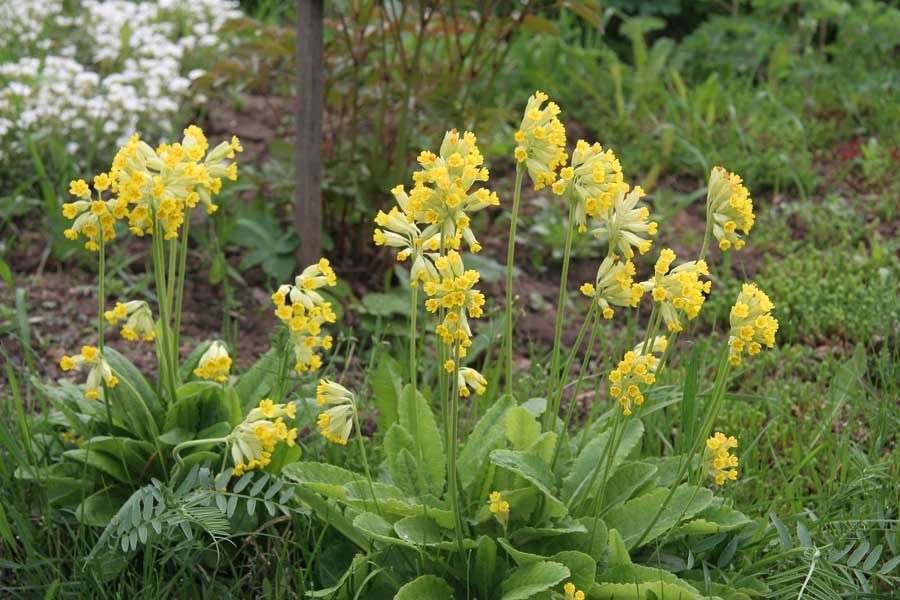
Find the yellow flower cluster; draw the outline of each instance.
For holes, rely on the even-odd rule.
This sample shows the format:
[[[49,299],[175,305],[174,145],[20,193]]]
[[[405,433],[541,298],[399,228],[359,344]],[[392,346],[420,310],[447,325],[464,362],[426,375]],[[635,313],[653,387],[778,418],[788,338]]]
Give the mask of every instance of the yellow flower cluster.
[[[707,263],[703,260],[686,262],[670,270],[671,263],[677,258],[673,250],[667,248],[661,252],[655,266],[655,275],[641,284],[645,291],[652,291],[653,300],[658,303],[662,317],[671,332],[682,331],[682,324],[679,318],[679,312],[683,311],[689,320],[694,319],[699,312],[711,287],[710,281],[701,281],[701,277],[709,274]]]
[[[498,491],[493,491],[489,496],[489,510],[505,529],[508,523],[508,519],[510,508],[509,503],[502,499],[502,494]]]
[[[115,238],[115,221],[127,218],[131,231],[137,235],[152,234],[157,225],[164,230],[166,239],[177,237],[179,228],[184,221],[185,210],[202,203],[210,214],[217,209],[211,198],[220,192],[223,178],[237,179],[237,164],[226,162],[243,149],[237,138],[221,143],[210,152],[207,138],[199,127],[192,125],[185,129],[182,141],[171,144],[162,144],[155,150],[135,135],[117,152],[109,172],[95,176],[93,182],[98,199],[92,201],[90,189],[84,180],[71,181],[69,192],[80,200],[63,205],[63,214],[75,223],[64,232],[67,238],[74,240],[81,234],[87,238],[86,247],[95,251],[99,249],[98,236],[102,234],[104,240]],[[104,201],[101,195],[107,191],[114,196]]]
[[[667,346],[667,340],[665,336],[658,336],[647,344],[647,354],[643,354],[643,343],[635,346],[633,350],[627,352],[614,370],[609,374],[610,388],[610,395],[616,399],[623,408],[623,415],[628,416],[632,415],[631,405],[640,406],[644,403],[643,388],[652,384],[656,381],[655,373],[659,360],[654,354],[664,352]]]
[[[537,191],[554,183],[556,169],[566,165],[568,158],[565,150],[566,138],[565,126],[557,118],[561,110],[555,102],[550,102],[542,108],[543,103],[548,100],[548,96],[538,90],[528,99],[521,125],[514,138],[518,145],[513,153],[518,163],[524,163]]]
[[[64,355],[59,362],[62,370],[67,372],[86,364],[91,367],[85,385],[85,398],[100,400],[101,386],[104,383],[107,388],[115,388],[119,379],[114,375],[110,366],[95,346],[86,346],[81,347],[81,353],[73,356]]]
[[[726,480],[735,481],[738,475],[737,467],[739,463],[738,457],[728,451],[738,447],[738,440],[732,436],[726,437],[722,432],[717,432],[707,440],[703,458],[703,466],[709,475],[714,478],[717,485],[724,485]]]
[[[292,402],[281,404],[275,404],[269,399],[263,399],[258,407],[251,410],[243,422],[236,427],[226,440],[230,445],[234,464],[233,475],[239,476],[252,469],[263,468],[269,464],[276,445],[280,441],[291,447],[295,445],[298,434],[297,428],[289,428],[284,421],[284,417],[296,419],[296,405]]]
[[[412,263],[410,275],[410,286],[417,287],[420,281],[427,281],[438,277],[433,261],[440,246],[440,235],[436,234],[427,240],[423,238],[420,230],[413,217],[403,211],[403,208],[393,207],[387,214],[380,210],[374,221],[381,227],[374,230],[373,237],[376,246],[387,246],[401,249],[397,255],[397,261],[402,262],[412,257]],[[408,207],[408,196],[401,184],[391,190],[400,207]]]
[[[599,143],[590,144],[583,140],[578,140],[572,156],[572,166],[560,169],[560,179],[553,184],[552,189],[555,194],[561,195],[570,190],[576,203],[575,210],[575,219],[579,232],[587,231],[587,218],[600,219],[608,215],[614,204],[615,194],[624,183],[621,165],[611,148],[604,151]]]
[[[280,286],[272,296],[272,300],[275,306],[275,314],[288,328],[295,359],[294,369],[300,373],[320,368],[322,364],[321,357],[315,352],[319,348],[330,350],[333,343],[332,335],[322,335],[322,325],[336,323],[336,315],[330,302],[326,301],[316,290],[326,286],[333,287],[337,282],[336,275],[327,259],[322,258],[316,264],[308,266],[296,277],[293,285],[287,284]]]
[[[736,174],[729,172],[721,166],[717,166],[712,169],[709,179],[707,201],[709,214],[712,219],[713,233],[719,243],[719,248],[724,251],[728,250],[733,247],[739,251],[746,243],[737,232],[739,228],[745,236],[749,233],[755,221],[752,202],[748,190],[743,184],[741,177]]]
[[[352,429],[356,408],[355,396],[351,391],[336,382],[322,378],[317,387],[317,404],[321,406],[327,405],[331,407],[320,413],[317,421],[321,434],[328,440],[341,445],[346,445]]]
[[[774,307],[768,296],[752,283],[745,283],[730,313],[731,334],[729,340],[729,360],[732,365],[739,365],[742,360],[742,355],[745,351],[751,356],[758,354],[764,345],[770,348],[774,346],[775,335],[779,326],[778,321],[771,315],[771,311]]]
[[[194,371],[195,375],[202,378],[222,382],[227,381],[232,361],[224,344],[218,341],[214,341],[201,357],[199,361],[198,366]]]
[[[150,307],[145,301],[132,301],[125,303],[117,302],[114,308],[104,312],[104,316],[110,325],[116,325],[119,320],[127,319],[126,323],[121,330],[121,336],[125,339],[131,341],[137,341],[141,339],[145,341],[151,341],[155,339],[155,324]]]
[[[435,329],[446,345],[458,348],[459,356],[464,357],[467,349],[471,344],[471,332],[467,317],[477,318],[483,315],[484,295],[472,287],[480,280],[480,274],[475,270],[465,270],[460,253],[452,250],[445,256],[439,257],[434,263],[441,279],[426,281],[424,289],[429,298],[426,302],[426,309],[434,314],[442,307],[445,311],[444,321]]]
[[[458,372],[458,379],[459,395],[463,397],[469,397],[471,393],[470,388],[474,389],[477,395],[482,395],[486,392],[487,380],[484,376],[474,369],[466,367],[461,367]],[[451,367],[450,372],[452,372],[452,361],[448,361]]]
[[[93,183],[97,198],[92,200],[92,195],[88,184],[82,179],[70,181],[69,193],[79,199],[72,203],[64,203],[62,209],[63,215],[74,222],[72,226],[64,231],[65,238],[75,241],[81,234],[86,238],[85,247],[92,251],[98,251],[100,235],[104,241],[115,238],[115,221],[127,216],[127,203],[120,198],[103,200],[102,194],[111,187],[111,180],[108,174],[102,173],[94,177]]]
[[[598,225],[591,231],[596,238],[607,236],[609,248],[629,259],[634,256],[634,247],[643,255],[650,249],[652,242],[647,236],[654,236],[657,232],[658,227],[657,223],[649,220],[650,214],[648,207],[637,207],[638,202],[646,195],[644,191],[639,185],[630,190],[628,183],[620,182],[610,187],[611,204],[605,211],[601,205],[597,219]]]
[[[571,582],[569,582],[564,585],[565,600],[585,600],[585,592],[581,590],[577,590],[575,584]]]
[[[470,227],[470,214],[489,206],[499,205],[497,194],[485,188],[471,189],[476,182],[487,182],[489,177],[488,169],[482,166],[483,158],[476,144],[477,140],[474,134],[466,132],[461,135],[455,130],[446,132],[438,155],[427,151],[422,151],[417,159],[422,168],[413,174],[414,187],[404,202],[395,194],[401,209],[410,222],[417,222],[424,225],[420,240],[443,239],[446,248],[459,249],[461,240],[465,240],[471,252],[477,252],[482,249]],[[436,242],[430,242],[433,249]]]
[[[634,264],[629,260],[622,262],[614,255],[605,258],[598,269],[595,284],[585,283],[580,287],[582,294],[596,300],[604,318],[611,319],[615,313],[610,305],[637,307],[643,294],[643,287],[633,281],[635,270]]]

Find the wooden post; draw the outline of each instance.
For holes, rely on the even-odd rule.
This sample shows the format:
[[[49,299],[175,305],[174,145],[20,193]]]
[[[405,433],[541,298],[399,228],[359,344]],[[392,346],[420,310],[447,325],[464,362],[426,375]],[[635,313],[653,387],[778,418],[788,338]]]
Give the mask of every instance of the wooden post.
[[[294,204],[295,224],[301,240],[300,256],[301,262],[300,269],[319,260],[321,254],[322,204],[322,128],[324,100],[323,95],[323,0],[297,0],[297,95],[295,169],[296,184]]]

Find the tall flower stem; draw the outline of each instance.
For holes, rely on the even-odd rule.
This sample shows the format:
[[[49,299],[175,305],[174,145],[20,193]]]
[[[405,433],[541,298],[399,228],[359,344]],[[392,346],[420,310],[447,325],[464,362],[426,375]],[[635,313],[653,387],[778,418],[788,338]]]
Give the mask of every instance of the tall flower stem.
[[[518,163],[517,167],[507,253],[506,277],[505,334],[504,340],[505,356],[505,388],[508,393],[512,393],[513,319],[512,278],[513,274],[516,231],[522,184],[525,169],[522,163]]]
[[[167,391],[170,403],[174,403],[176,398],[175,391],[175,382],[173,358],[171,354],[171,345],[169,325],[169,309],[167,299],[164,268],[165,264],[163,241],[160,235],[161,230],[157,219],[155,220],[152,238],[154,271],[159,312],[159,319],[162,336],[161,352],[159,352],[161,363],[160,376],[164,376],[167,381]]]
[[[457,455],[458,422],[459,370],[459,345],[455,344],[453,352],[454,368],[451,394],[449,402],[450,433],[448,437],[448,479],[449,495],[454,517],[454,522],[460,554],[464,556],[463,538],[464,540],[462,517],[460,512],[458,492],[456,459]]]
[[[356,431],[360,455],[364,470],[378,515],[383,515],[380,507],[374,487],[373,479],[372,479],[360,426],[357,411],[355,406],[353,406],[352,414],[353,414],[354,427]]]
[[[104,234],[102,225],[100,224],[98,238],[99,242],[98,273],[98,346],[101,357],[103,356],[105,341],[105,319],[104,315],[105,311],[105,245]],[[108,424],[112,435],[112,423],[110,402],[107,396],[108,391],[104,381],[102,385],[103,396]]]
[[[418,397],[417,384],[417,336],[418,286],[411,281],[411,311],[409,337],[409,374],[412,391],[412,414],[411,433],[415,444],[417,481],[420,494],[425,494],[424,460],[419,433]]]
[[[564,310],[569,267],[571,255],[571,249],[575,228],[574,216],[575,208],[575,203],[572,198],[570,192],[567,198],[569,206],[567,231],[565,245],[555,324],[554,342],[551,357],[550,382],[547,397],[549,401],[559,383],[557,378],[558,374]],[[548,410],[545,414],[544,421],[544,429],[549,431],[552,426],[555,415]]]
[[[595,341],[599,335],[600,327],[600,315],[596,314],[596,301],[593,301],[584,325],[593,322],[591,333],[578,376],[574,388],[572,397],[564,420],[561,434],[558,436],[551,464],[551,468],[555,467],[563,443],[567,438],[566,433],[576,406],[578,395],[590,362]],[[574,358],[574,354],[580,346],[586,326],[583,326],[569,359],[563,371],[562,382],[566,381]],[[555,404],[558,409],[561,405],[561,401],[565,385],[560,385]]]
[[[173,330],[174,338],[174,350],[176,358],[179,354],[180,336],[180,329],[182,313],[184,283],[186,276],[186,264],[189,242],[190,223],[191,215],[191,209],[188,207],[186,211],[183,230],[180,241],[180,251],[177,280],[176,296],[174,314],[174,326]]]
[[[686,456],[680,462],[679,469],[664,500],[636,543],[635,547],[640,545],[652,529],[667,506],[690,466],[694,455],[698,452],[703,442],[708,436],[716,420],[724,394],[730,370],[730,364],[727,360],[728,354],[726,347],[722,354],[717,371],[717,375],[710,398],[709,408],[706,414],[703,425]]]

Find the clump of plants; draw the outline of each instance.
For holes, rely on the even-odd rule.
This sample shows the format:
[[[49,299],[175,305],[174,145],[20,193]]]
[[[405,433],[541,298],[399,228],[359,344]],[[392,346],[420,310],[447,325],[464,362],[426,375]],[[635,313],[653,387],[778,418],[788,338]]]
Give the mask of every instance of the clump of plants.
[[[472,346],[472,323],[483,315],[486,298],[477,288],[480,273],[466,267],[462,247],[474,253],[482,249],[471,226],[473,214],[500,199],[477,184],[489,180],[473,133],[447,132],[438,152],[422,151],[411,189],[394,187],[395,207],[376,216],[375,244],[395,248],[399,262],[410,264],[409,382],[395,377],[396,398],[364,398],[336,382],[323,378],[317,391],[322,435],[343,445],[356,434],[364,474],[309,460],[286,466],[285,477],[328,501],[315,511],[338,530],[352,531],[360,553],[328,591],[335,597],[456,598],[699,598],[758,585],[721,571],[715,582],[690,568],[677,576],[661,567],[660,555],[700,539],[737,531],[750,521],[721,495],[722,487],[739,476],[738,440],[714,429],[725,399],[731,367],[773,345],[778,326],[769,297],[752,283],[744,284],[731,310],[729,335],[720,352],[712,388],[702,401],[695,382],[685,382],[681,400],[687,437],[677,455],[640,459],[644,414],[660,401],[658,382],[676,351],[684,322],[696,318],[711,290],[705,258],[714,239],[722,253],[742,248],[754,222],[752,201],[740,178],[717,166],[710,175],[706,233],[697,257],[679,263],[672,249],[661,250],[650,279],[636,282],[635,255],[649,253],[657,228],[640,187],[628,184],[615,152],[580,139],[570,154],[559,107],[539,92],[530,98],[515,138],[517,167],[507,264],[503,351],[481,372],[462,364]],[[527,174],[536,189],[547,187],[569,210],[555,331],[545,388],[538,398],[517,398],[513,357],[515,301],[511,289],[520,192]],[[643,340],[625,353],[596,389],[588,422],[576,422],[573,402],[562,406],[567,391],[578,397],[606,322],[629,309],[636,313],[645,293],[653,300]],[[561,347],[571,249],[575,236],[589,231],[607,247],[594,281],[580,287],[591,303],[573,348]],[[398,402],[397,417],[388,423],[383,439],[385,465],[373,478],[357,423],[362,406]],[[478,420],[464,428],[463,409],[475,395],[486,409]],[[432,368],[422,366],[418,341],[431,346]],[[416,322],[423,291],[430,324]],[[486,372],[499,368],[501,383],[492,390]],[[417,374],[434,371],[427,386]],[[572,367],[580,354],[583,362],[575,377]]]
[[[54,449],[41,469],[19,473],[51,488],[55,504],[72,507],[80,521],[105,528],[90,558],[107,566],[126,560],[142,546],[192,541],[200,551],[281,512],[310,511],[357,549],[341,576],[320,581],[322,597],[462,598],[699,598],[759,589],[758,583],[705,561],[703,553],[750,522],[722,493],[739,476],[738,439],[717,430],[732,367],[772,346],[778,326],[769,297],[752,283],[744,284],[730,311],[730,326],[707,393],[701,395],[696,370],[684,381],[661,388],[685,324],[698,316],[711,289],[706,259],[714,240],[721,253],[741,249],[754,223],[753,203],[740,177],[717,166],[709,176],[705,238],[697,255],[680,262],[671,248],[660,250],[650,278],[638,282],[635,256],[649,254],[657,227],[640,186],[628,184],[618,156],[598,144],[579,139],[570,153],[559,107],[539,92],[529,98],[515,141],[516,177],[508,253],[502,349],[473,368],[473,326],[486,313],[479,272],[466,266],[467,254],[481,251],[471,216],[501,199],[482,185],[490,177],[473,133],[447,132],[437,152],[421,151],[411,187],[395,186],[393,208],[375,216],[374,244],[396,249],[398,262],[409,265],[408,370],[390,369],[372,397],[358,393],[340,376],[318,377],[335,345],[326,329],[338,319],[326,291],[337,282],[329,261],[323,258],[270,296],[280,324],[275,347],[239,378],[233,375],[230,349],[217,340],[203,344],[184,361],[178,352],[186,255],[192,209],[201,207],[211,214],[224,181],[236,179],[237,138],[211,149],[201,130],[189,126],[182,141],[153,148],[134,136],[118,153],[109,172],[70,184],[75,200],[62,208],[72,223],[65,235],[98,255],[98,343],[62,357],[62,369],[86,373],[85,384],[42,385],[56,415],[33,442]],[[513,356],[515,316],[512,276],[519,202],[526,175],[536,189],[547,188],[569,211],[553,343],[544,388],[530,398],[518,397]],[[105,306],[106,246],[124,232],[150,238],[155,304],[135,298]],[[639,342],[612,361],[615,366],[595,384],[587,420],[576,418],[574,401],[582,391],[609,321],[629,312],[637,321],[645,294],[652,304]],[[574,345],[565,349],[562,336],[573,239],[588,232],[607,249],[594,278],[579,289],[591,301]],[[678,394],[683,427],[675,454],[642,458],[643,418],[673,393]],[[155,345],[159,366],[155,384],[105,342],[108,327],[120,325],[123,338]],[[362,473],[323,461],[299,460],[307,426],[316,427],[324,439],[357,454]],[[360,417],[367,408],[379,409],[384,464],[371,465]],[[301,383],[317,381],[314,402],[293,393],[292,370]],[[666,556],[686,553],[703,562],[672,572]]]

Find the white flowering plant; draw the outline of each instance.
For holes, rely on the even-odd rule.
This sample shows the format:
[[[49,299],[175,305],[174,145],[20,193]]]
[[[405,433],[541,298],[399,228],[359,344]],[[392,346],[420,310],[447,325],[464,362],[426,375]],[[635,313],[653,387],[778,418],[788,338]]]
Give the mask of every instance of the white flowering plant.
[[[0,4],[0,83],[0,171],[7,175],[0,182],[0,194],[9,194],[20,184],[22,173],[36,172],[43,180],[58,172],[62,178],[106,162],[134,131],[141,131],[146,139],[158,140],[171,134],[182,123],[184,106],[204,99],[190,93],[192,81],[204,74],[204,57],[227,51],[228,39],[218,33],[227,21],[242,14],[231,0],[160,0],[139,2],[86,0],[74,4],[60,0],[24,0]],[[41,181],[48,211],[56,212],[54,188],[57,182]]]

